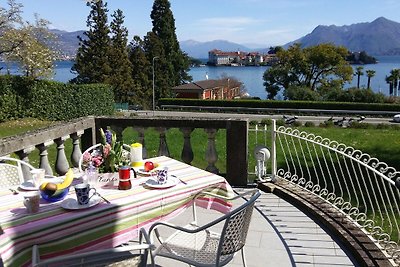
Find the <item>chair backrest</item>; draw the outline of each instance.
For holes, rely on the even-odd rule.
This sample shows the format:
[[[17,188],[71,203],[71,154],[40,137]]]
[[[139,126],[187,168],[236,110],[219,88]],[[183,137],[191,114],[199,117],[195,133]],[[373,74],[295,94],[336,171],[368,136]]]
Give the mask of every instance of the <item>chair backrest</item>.
[[[24,174],[35,168],[33,166],[21,160],[13,158],[7,157],[0,157],[0,188],[3,188],[11,186],[19,185],[25,181],[30,179],[29,174]],[[27,170],[24,172],[23,167]]]
[[[245,244],[248,231],[253,211],[253,209],[256,199],[260,196],[260,192],[258,190],[242,205],[231,212],[225,221],[221,236],[220,242],[217,255],[227,255],[232,254],[240,250]]]

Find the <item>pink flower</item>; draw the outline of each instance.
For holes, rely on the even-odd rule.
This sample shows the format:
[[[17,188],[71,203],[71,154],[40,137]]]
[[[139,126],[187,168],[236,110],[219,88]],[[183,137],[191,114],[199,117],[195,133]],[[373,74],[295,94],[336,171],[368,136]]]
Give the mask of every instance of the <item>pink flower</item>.
[[[86,152],[83,154],[83,160],[84,162],[88,162],[91,161],[92,156],[91,155],[90,153]]]
[[[103,148],[103,154],[105,158],[107,158],[111,150],[111,146],[110,144],[106,144]]]

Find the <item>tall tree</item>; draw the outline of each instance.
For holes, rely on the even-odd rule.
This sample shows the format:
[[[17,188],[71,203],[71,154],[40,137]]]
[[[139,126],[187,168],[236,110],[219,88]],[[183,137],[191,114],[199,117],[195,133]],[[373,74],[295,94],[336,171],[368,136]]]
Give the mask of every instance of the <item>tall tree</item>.
[[[370,84],[371,80],[375,75],[376,71],[372,70],[366,70],[367,78],[368,76],[367,84],[367,88],[370,89]]]
[[[315,46],[302,49],[300,44],[294,44],[286,50],[281,50],[277,51],[277,62],[263,74],[264,83],[269,99],[274,99],[281,88],[285,90],[292,86],[301,87],[307,87],[314,91],[321,85],[326,86],[330,84],[343,84],[351,79],[353,71],[351,66],[347,63],[345,59],[348,53],[347,49],[343,47],[337,47],[331,44],[322,44]]]
[[[389,85],[389,91],[390,95],[398,96],[399,85],[400,73],[400,69],[392,69],[389,76],[386,76],[386,81]]]
[[[170,65],[165,70],[167,71],[168,83],[167,88],[160,88],[162,93],[161,92],[160,97],[169,96],[170,88],[192,80],[188,73],[190,66],[190,61],[188,56],[181,51],[175,31],[175,20],[172,13],[170,3],[168,0],[154,0],[151,16],[153,26],[152,31],[159,39],[161,42],[164,50],[165,64]],[[159,60],[164,61],[161,57]]]
[[[109,63],[110,51],[110,45],[111,41],[109,36],[110,30],[107,23],[107,3],[103,3],[102,0],[92,2],[88,2],[87,5],[91,7],[90,13],[87,19],[87,24],[88,30],[83,33],[87,38],[78,37],[80,43],[75,62],[71,69],[71,70],[78,75],[70,82],[79,83],[103,83],[108,82],[111,72],[111,68]]]
[[[361,66],[358,66],[356,69],[356,73],[355,71],[354,75],[357,76],[357,88],[360,88],[360,78],[363,74],[364,75],[363,69],[365,68]]]
[[[134,102],[140,104],[145,108],[150,108],[152,100],[152,90],[151,79],[148,74],[151,73],[151,64],[148,59],[147,59],[143,40],[138,36],[134,36],[134,37],[129,46],[129,58],[132,64],[132,77],[134,81],[133,90],[133,94]]]
[[[108,82],[113,86],[115,99],[118,102],[127,102],[134,103],[131,90],[133,86],[132,71],[132,65],[129,59],[128,49],[127,44],[128,30],[123,26],[124,20],[124,16],[122,11],[119,9],[112,14],[113,19],[110,25],[112,35],[111,39],[110,64],[111,69],[110,76]]]

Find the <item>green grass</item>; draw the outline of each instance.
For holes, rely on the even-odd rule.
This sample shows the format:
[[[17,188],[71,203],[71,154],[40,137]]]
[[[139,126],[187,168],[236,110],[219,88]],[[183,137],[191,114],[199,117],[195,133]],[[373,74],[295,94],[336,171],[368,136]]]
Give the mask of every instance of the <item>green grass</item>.
[[[2,138],[15,135],[24,133],[41,128],[47,127],[48,126],[54,123],[55,122],[46,121],[42,121],[37,119],[29,118],[26,118],[22,119],[0,123],[0,138]]]

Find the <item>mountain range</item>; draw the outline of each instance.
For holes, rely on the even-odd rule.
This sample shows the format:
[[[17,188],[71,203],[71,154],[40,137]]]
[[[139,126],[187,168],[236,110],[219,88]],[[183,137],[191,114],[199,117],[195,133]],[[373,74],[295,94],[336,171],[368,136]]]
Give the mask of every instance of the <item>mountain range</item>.
[[[312,32],[292,42],[281,45],[286,48],[294,43],[301,43],[303,47],[313,46],[322,43],[331,43],[344,46],[352,52],[364,51],[371,55],[377,56],[382,55],[400,55],[400,23],[381,17],[371,22],[359,23],[341,26],[332,25],[328,26],[320,25],[315,28]],[[265,52],[269,50],[269,47],[256,49],[247,47],[244,45],[224,40],[218,40],[203,42],[192,40],[180,41],[180,48],[190,56],[196,58],[208,58],[208,50],[217,49],[224,51],[243,51],[248,52],[252,51]],[[60,48],[66,56],[75,56],[79,43],[77,37],[78,35],[83,36],[83,31],[68,32],[57,30],[52,30],[52,32],[59,36]]]

